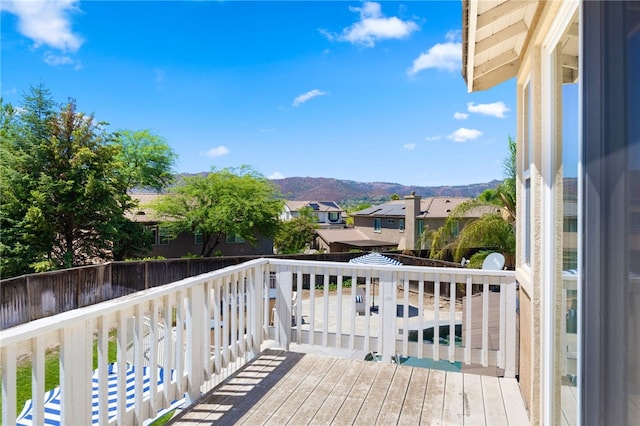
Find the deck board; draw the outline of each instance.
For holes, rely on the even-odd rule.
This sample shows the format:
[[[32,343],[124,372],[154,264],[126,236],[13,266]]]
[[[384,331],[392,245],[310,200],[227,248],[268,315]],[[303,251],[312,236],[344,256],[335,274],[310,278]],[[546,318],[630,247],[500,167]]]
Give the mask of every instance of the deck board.
[[[266,391],[254,405],[247,408],[247,412],[238,421],[239,424],[254,424],[259,421],[265,421],[275,411],[271,405],[279,398],[285,398],[287,394],[279,392],[280,388],[289,389],[295,388],[301,379],[307,376],[314,368],[317,365],[312,358],[303,357],[299,364],[285,377],[273,382],[272,386],[265,389]],[[277,382],[278,386],[275,386]]]
[[[362,362],[350,361],[345,372],[336,384],[333,390],[324,401],[314,417],[311,424],[331,424],[351,391],[357,380],[365,364]]]
[[[502,395],[507,416],[508,425],[526,425],[530,424],[523,398],[518,384],[515,379],[510,379],[500,378],[499,380],[502,391]]]
[[[507,417],[502,396],[499,380],[497,377],[483,376],[481,377],[483,396],[483,401],[485,409],[486,424],[498,426],[508,425]]]
[[[444,371],[436,370],[430,370],[426,389],[424,405],[420,424],[431,425],[439,425],[442,423],[442,419],[444,400],[444,391],[446,379],[446,374]]]
[[[426,383],[428,383],[430,369],[414,368],[411,372],[411,376],[409,384],[402,408],[402,414],[399,419],[398,424],[400,426],[413,426],[420,424],[422,411],[423,406],[425,402]]]
[[[377,424],[386,425],[397,424],[399,418],[403,409],[403,405],[405,397],[410,381],[412,368],[400,366],[395,369],[395,373],[389,388],[387,396],[382,404],[380,413],[377,420]]]
[[[305,402],[287,422],[286,424],[296,425],[305,424],[314,424],[313,420],[320,408],[323,402],[327,399],[334,389],[337,383],[345,372],[349,364],[348,360],[340,360],[341,362],[334,362],[338,360],[333,358],[334,364],[316,385],[313,391],[313,395],[306,399]],[[278,423],[281,425],[285,423]]]
[[[473,425],[482,425],[487,424],[486,421],[482,390],[481,376],[472,374],[463,374],[463,420],[464,424]]]
[[[446,374],[444,397],[442,423],[446,425],[460,425],[464,424],[463,419],[463,374]]]
[[[378,373],[362,404],[359,414],[354,421],[354,425],[370,425],[376,423],[380,410],[385,399],[396,368],[394,365],[388,365],[392,368],[381,368],[381,363],[375,363],[378,369]]]
[[[431,424],[476,425],[524,425],[529,423],[523,400],[516,380],[462,373],[432,370],[389,364],[336,358],[317,354],[306,354],[269,349],[205,395],[200,402],[177,415],[169,424],[174,425],[230,425],[234,424],[255,425],[339,425],[370,424],[427,425]]]
[[[363,365],[357,380],[335,416],[334,420],[336,424],[353,424],[358,415],[363,404],[376,378],[379,369],[376,363],[368,362]]]

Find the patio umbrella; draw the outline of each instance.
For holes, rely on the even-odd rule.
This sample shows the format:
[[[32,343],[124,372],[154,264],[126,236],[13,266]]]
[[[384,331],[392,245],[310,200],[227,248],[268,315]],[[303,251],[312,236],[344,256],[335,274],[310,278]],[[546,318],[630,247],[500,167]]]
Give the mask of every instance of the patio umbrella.
[[[61,425],[61,402],[60,387],[56,388],[46,393],[44,401],[44,425]],[[108,417],[109,421],[115,419],[117,412],[117,403],[118,399],[117,390],[117,363],[110,363],[108,367]],[[129,408],[135,404],[135,368],[128,364],[126,371],[126,407]],[[99,404],[98,387],[98,369],[93,371],[92,380],[93,384],[92,395],[92,424],[98,424],[98,408]],[[22,411],[17,418],[16,424],[20,426],[29,426],[33,425],[32,418],[33,408],[32,401],[28,399]],[[148,397],[150,390],[150,385],[151,381],[149,369],[146,365],[143,369],[143,395]],[[157,384],[160,385],[164,382],[164,373],[162,368],[158,368]]]
[[[372,252],[365,255],[354,258],[348,261],[349,263],[358,264],[381,265],[402,265],[402,263],[397,260],[388,257],[381,254],[377,252]],[[376,310],[373,296],[372,297],[372,305],[371,309],[372,311]]]

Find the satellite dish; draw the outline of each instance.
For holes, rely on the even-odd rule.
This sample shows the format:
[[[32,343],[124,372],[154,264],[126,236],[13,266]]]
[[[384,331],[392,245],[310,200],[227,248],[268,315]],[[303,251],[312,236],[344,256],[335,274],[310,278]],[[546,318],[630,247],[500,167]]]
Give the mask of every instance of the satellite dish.
[[[500,253],[495,252],[488,255],[483,262],[482,269],[493,270],[502,270],[504,266],[505,262],[504,256]]]

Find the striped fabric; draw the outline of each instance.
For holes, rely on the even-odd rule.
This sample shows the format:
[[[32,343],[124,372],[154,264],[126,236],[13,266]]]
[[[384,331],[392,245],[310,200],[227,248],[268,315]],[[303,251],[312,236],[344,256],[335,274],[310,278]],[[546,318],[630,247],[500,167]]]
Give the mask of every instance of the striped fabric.
[[[61,402],[60,387],[56,388],[46,393],[44,406],[45,414],[44,425],[61,425]],[[117,412],[117,403],[118,399],[117,390],[117,363],[113,363],[108,365],[108,415],[109,421],[115,419]],[[135,404],[135,370],[134,366],[128,364],[126,371],[126,405],[127,410]],[[98,382],[98,370],[94,370],[92,377],[93,386],[92,395],[92,424],[98,424],[99,415],[98,411],[99,403],[98,391],[99,387]],[[16,424],[20,426],[35,426],[32,420],[32,400],[28,400],[18,417]],[[149,397],[150,385],[149,368],[145,366],[143,369],[143,394],[145,399]],[[158,368],[157,383],[159,387],[164,381],[164,373],[162,368]]]
[[[368,254],[358,257],[349,260],[349,263],[361,264],[384,265],[402,265],[402,263],[397,260],[384,256],[377,252],[373,252]]]

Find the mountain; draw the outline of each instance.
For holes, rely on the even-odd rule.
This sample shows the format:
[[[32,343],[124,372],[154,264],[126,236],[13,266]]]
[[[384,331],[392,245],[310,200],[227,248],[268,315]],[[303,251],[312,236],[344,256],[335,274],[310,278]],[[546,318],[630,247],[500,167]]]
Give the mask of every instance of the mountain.
[[[407,186],[395,183],[373,182],[369,183],[329,178],[293,177],[271,181],[278,186],[286,199],[291,200],[303,200],[334,201],[344,204],[350,204],[354,202],[374,202],[388,200],[395,193],[401,197],[414,193],[423,197],[436,196],[453,196],[476,197],[486,189],[495,188],[500,182],[499,180],[483,183],[455,186]]]

